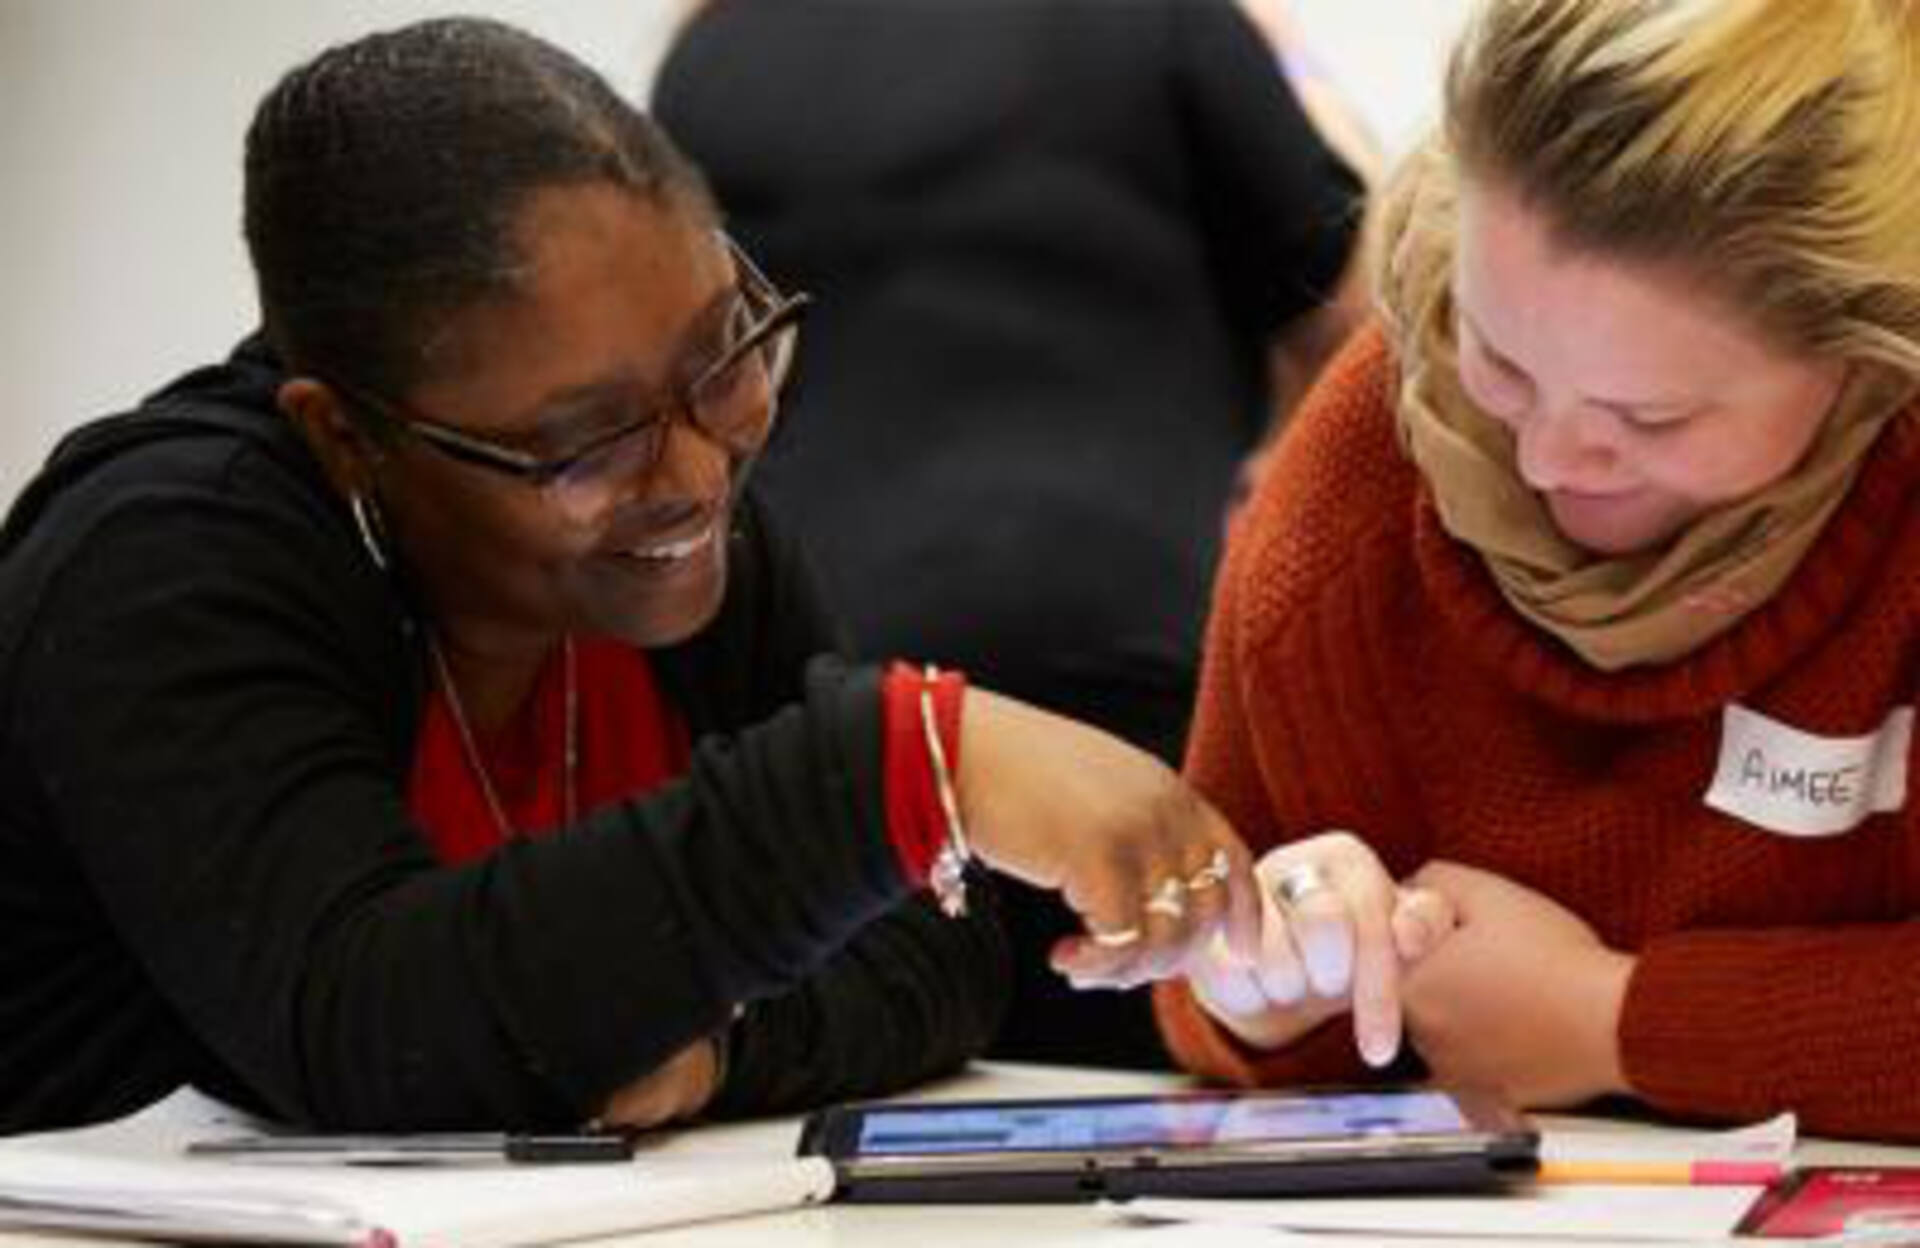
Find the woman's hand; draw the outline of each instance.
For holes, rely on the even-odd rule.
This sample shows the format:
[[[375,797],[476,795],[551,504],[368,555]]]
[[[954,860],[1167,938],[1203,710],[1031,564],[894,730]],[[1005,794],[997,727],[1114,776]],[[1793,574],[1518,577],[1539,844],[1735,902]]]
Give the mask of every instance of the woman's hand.
[[[719,1064],[715,1040],[703,1038],[684,1048],[655,1069],[613,1093],[598,1118],[599,1123],[611,1128],[644,1129],[692,1118],[702,1110],[717,1091]]]
[[[1127,986],[1173,974],[1194,951],[1217,933],[1249,956],[1258,944],[1259,902],[1247,852],[1223,817],[1158,759],[1104,732],[975,687],[963,701],[960,759],[955,781],[962,815],[976,854],[989,865],[1037,886],[1057,890],[1088,927],[1088,935],[1064,940],[1052,950],[1052,966],[1080,987]]]
[[[1621,1011],[1635,958],[1607,948],[1587,922],[1548,897],[1495,874],[1450,863],[1432,863],[1417,872],[1413,882],[1447,896],[1459,917],[1459,931],[1406,978],[1403,994],[1411,1039],[1436,1078],[1501,1089],[1517,1106],[1537,1108],[1569,1107],[1606,1094],[1631,1091],[1621,1067],[1617,1037]]]
[[[1400,983],[1403,968],[1417,963],[1445,941],[1454,926],[1454,911],[1445,894],[1424,887],[1398,888],[1373,851],[1351,833],[1333,832],[1271,850],[1257,865],[1264,917],[1258,954],[1249,960],[1218,944],[1202,952],[1186,969],[1197,1001],[1223,1026],[1249,1047],[1271,1051],[1288,1045],[1330,1019],[1352,1010],[1358,1050],[1369,1064],[1383,1067],[1398,1053],[1402,1030]]]

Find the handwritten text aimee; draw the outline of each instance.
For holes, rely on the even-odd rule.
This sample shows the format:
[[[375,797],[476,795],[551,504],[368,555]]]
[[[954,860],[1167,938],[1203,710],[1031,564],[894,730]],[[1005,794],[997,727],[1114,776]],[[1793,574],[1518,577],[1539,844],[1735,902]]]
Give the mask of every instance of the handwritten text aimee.
[[[1815,807],[1850,807],[1859,799],[1858,783],[1865,768],[1856,764],[1827,769],[1818,769],[1770,760],[1763,749],[1751,748],[1743,754],[1738,781],[1742,787],[1750,788],[1776,799],[1793,798]]]

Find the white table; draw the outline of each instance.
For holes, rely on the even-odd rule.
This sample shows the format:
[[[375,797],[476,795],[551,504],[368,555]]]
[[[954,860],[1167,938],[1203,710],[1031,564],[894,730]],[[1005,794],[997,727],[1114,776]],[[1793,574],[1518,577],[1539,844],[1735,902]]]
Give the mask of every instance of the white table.
[[[1142,1248],[1190,1241],[1211,1248],[1338,1242],[1352,1248],[1412,1248],[1419,1243],[1464,1248],[1461,1239],[1422,1241],[1406,1238],[1318,1237],[1311,1241],[1278,1233],[1246,1235],[1194,1227],[1176,1234],[1124,1225],[1100,1207],[1073,1205],[985,1206],[875,1206],[840,1205],[651,1233],[615,1242],[655,1248],[746,1248],[750,1245],[799,1248],[1123,1248],[1136,1239]],[[1172,1076],[1038,1066],[984,1064],[922,1093],[924,1099],[1122,1094],[1173,1089],[1188,1085]],[[675,1156],[781,1156],[793,1150],[799,1126],[793,1121],[712,1127],[681,1134],[661,1144],[662,1154]],[[1801,1164],[1920,1164],[1920,1149],[1824,1141],[1802,1141],[1795,1158]],[[1602,1119],[1535,1116],[1549,1131],[1655,1133],[1660,1127]]]
[[[836,1248],[1159,1248],[1193,1242],[1211,1248],[1262,1248],[1267,1245],[1313,1244],[1355,1248],[1463,1248],[1467,1240],[1354,1235],[1305,1237],[1264,1230],[1188,1226],[1148,1228],[1132,1223],[1101,1206],[1060,1204],[1013,1206],[827,1206],[592,1241],[635,1248]],[[991,1063],[919,1093],[922,1099],[1043,1097],[1057,1095],[1105,1095],[1163,1091],[1189,1086],[1176,1076]],[[738,1159],[786,1158],[793,1155],[800,1127],[796,1118],[746,1124],[705,1127],[654,1137],[648,1152],[665,1158]],[[1795,1157],[1802,1164],[1920,1164],[1920,1150],[1807,1140]],[[1637,1123],[1588,1118],[1545,1117],[1537,1120],[1550,1133],[1658,1134],[1663,1128]],[[76,1248],[109,1242],[0,1232],[0,1248]],[[1546,1245],[1549,1240],[1507,1240],[1511,1244]]]

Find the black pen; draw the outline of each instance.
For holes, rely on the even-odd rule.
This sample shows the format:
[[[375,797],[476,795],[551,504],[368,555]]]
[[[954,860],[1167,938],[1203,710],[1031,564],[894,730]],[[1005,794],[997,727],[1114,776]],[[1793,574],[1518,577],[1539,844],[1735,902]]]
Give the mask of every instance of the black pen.
[[[398,1166],[499,1162],[549,1164],[629,1161],[634,1153],[633,1137],[616,1132],[588,1131],[571,1133],[519,1133],[463,1132],[378,1135],[319,1134],[254,1134],[199,1141],[186,1146],[190,1155],[225,1159],[301,1163]]]

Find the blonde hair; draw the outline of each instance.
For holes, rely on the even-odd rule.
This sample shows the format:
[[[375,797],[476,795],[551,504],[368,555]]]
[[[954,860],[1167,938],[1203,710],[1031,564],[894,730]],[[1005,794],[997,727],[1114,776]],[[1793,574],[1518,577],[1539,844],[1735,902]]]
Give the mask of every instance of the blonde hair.
[[[1391,332],[1404,351],[1452,334],[1447,315],[1457,188],[1462,175],[1495,184],[1541,213],[1566,246],[1631,262],[1676,267],[1789,347],[1920,375],[1920,0],[1484,0],[1449,64],[1443,130],[1404,164],[1383,201],[1379,293]]]

